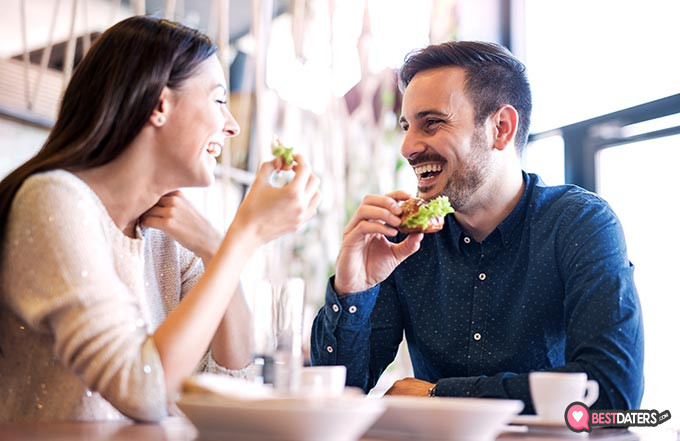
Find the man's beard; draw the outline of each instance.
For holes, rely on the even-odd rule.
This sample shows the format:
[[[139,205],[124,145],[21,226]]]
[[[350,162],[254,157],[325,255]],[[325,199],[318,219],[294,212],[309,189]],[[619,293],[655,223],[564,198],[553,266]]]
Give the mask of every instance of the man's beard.
[[[462,210],[470,200],[473,195],[488,179],[491,173],[490,154],[486,134],[483,126],[475,129],[471,141],[471,148],[468,156],[465,161],[458,164],[449,177],[444,188],[441,193],[449,198],[452,206],[457,210]]]

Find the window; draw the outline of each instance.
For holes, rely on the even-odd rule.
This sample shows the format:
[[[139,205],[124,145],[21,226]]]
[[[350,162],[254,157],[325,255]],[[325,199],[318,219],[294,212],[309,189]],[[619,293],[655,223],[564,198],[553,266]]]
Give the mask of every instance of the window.
[[[598,192],[610,203],[622,222],[626,236],[630,259],[636,267],[635,278],[642,305],[645,328],[645,391],[642,408],[659,410],[680,409],[677,393],[680,389],[680,379],[677,374],[677,368],[680,363],[680,353],[675,342],[680,334],[680,286],[676,274],[678,263],[677,251],[680,247],[680,236],[676,233],[680,211],[676,189],[680,189],[680,178],[676,169],[680,159],[680,135],[670,137],[650,140],[602,150],[598,156]]]
[[[629,257],[636,267],[636,282],[642,305],[645,328],[645,376],[646,388],[641,408],[680,411],[680,381],[676,374],[680,351],[672,344],[680,334],[680,285],[672,276],[677,266],[680,240],[672,230],[680,212],[676,194],[680,181],[674,166],[680,161],[680,82],[680,58],[675,56],[680,30],[676,23],[680,10],[680,2],[653,0],[644,3],[612,0],[556,2],[525,0],[515,2],[513,22],[521,33],[513,37],[514,51],[526,62],[534,96],[534,112],[532,122],[533,142],[527,150],[526,168],[551,175],[555,164],[555,139],[563,141],[565,182],[579,184],[599,193],[610,203],[622,222],[627,240]],[[670,426],[679,427],[677,422],[670,421]]]
[[[613,0],[582,0],[560,1],[523,0],[518,3],[523,5],[523,13],[515,10],[519,23],[514,23],[519,35],[513,39],[513,50],[526,62],[534,95],[533,132],[541,132],[674,94],[680,91],[677,79],[680,75],[680,57],[675,56],[680,35],[677,19],[680,15],[680,1],[652,0],[644,2]]]

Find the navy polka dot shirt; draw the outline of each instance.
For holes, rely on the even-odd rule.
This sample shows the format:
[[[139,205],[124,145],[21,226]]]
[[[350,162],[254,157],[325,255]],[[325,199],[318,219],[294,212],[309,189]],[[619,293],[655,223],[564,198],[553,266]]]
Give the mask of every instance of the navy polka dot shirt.
[[[329,281],[325,304],[315,319],[312,335],[312,363],[318,365],[341,364],[347,366],[347,384],[369,391],[392,360],[405,333],[415,377],[437,384],[436,395],[523,399],[526,413],[533,413],[528,384],[528,372],[539,370],[585,372],[600,385],[600,396],[593,408],[626,409],[639,407],[643,389],[643,331],[640,307],[621,225],[607,203],[594,194],[572,185],[546,187],[537,175],[524,173],[525,189],[519,203],[508,217],[480,244],[467,235],[451,215],[447,216],[445,228],[438,233],[425,235],[420,250],[401,264],[386,281],[366,291],[338,297]]]

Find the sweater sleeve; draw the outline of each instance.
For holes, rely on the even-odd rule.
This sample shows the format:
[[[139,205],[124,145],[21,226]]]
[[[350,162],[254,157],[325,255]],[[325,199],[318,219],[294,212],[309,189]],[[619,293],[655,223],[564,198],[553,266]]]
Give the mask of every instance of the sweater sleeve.
[[[193,253],[179,244],[177,244],[179,253],[181,277],[181,292],[180,297],[183,298],[201,278],[205,270],[205,266],[202,259],[198,257]],[[244,368],[235,370],[226,368],[221,365],[214,359],[211,349],[208,349],[206,353],[202,358],[197,367],[196,372],[204,372],[227,375],[236,378],[246,378],[254,373],[255,367],[251,364]]]
[[[181,283],[181,291],[180,298],[183,298],[200,279],[205,271],[203,260],[187,249],[177,243],[180,261]]]
[[[98,392],[123,414],[136,420],[157,422],[167,414],[164,375],[159,355],[152,338],[147,333],[139,303],[119,277],[113,256],[114,248],[106,238],[101,210],[91,195],[66,183],[39,176],[28,179],[15,197],[8,222],[4,258],[9,259],[11,271],[5,273],[3,288],[8,306],[33,329],[53,335],[55,354],[66,367],[81,379],[88,388]]]

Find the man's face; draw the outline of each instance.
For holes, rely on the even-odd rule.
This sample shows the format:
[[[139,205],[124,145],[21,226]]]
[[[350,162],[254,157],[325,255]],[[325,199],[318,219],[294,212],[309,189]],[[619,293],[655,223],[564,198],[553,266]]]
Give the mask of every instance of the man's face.
[[[461,211],[482,185],[486,182],[491,170],[491,155],[492,147],[488,141],[486,125],[476,126],[474,122],[474,107],[465,94],[464,89],[465,74],[463,68],[453,67],[444,67],[421,72],[414,76],[405,91],[400,122],[405,132],[401,153],[409,162],[417,175],[419,196],[425,199],[430,199],[442,194],[448,196],[454,208]]]

